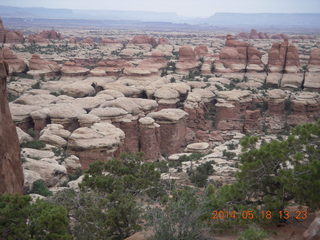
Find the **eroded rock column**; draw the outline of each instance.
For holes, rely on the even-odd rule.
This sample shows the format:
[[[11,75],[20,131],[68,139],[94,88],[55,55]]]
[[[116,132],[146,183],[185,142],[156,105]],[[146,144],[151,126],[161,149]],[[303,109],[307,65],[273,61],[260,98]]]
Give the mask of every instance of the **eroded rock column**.
[[[8,65],[4,61],[2,57],[3,55],[1,49],[0,54],[0,194],[7,193],[23,193],[23,188],[24,178],[20,158],[20,151],[19,142],[17,134],[15,125],[12,119],[8,104],[7,97],[6,78],[8,74]]]

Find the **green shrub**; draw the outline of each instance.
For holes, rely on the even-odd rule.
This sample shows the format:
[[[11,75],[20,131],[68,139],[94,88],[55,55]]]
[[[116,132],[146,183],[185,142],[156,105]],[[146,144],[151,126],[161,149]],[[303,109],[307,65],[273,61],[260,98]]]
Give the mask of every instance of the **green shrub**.
[[[38,82],[34,84],[30,87],[33,89],[40,89],[40,85],[41,87],[40,82]]]
[[[225,150],[223,152],[223,156],[227,158],[229,160],[233,159],[236,155],[237,154],[233,152],[229,152]]]
[[[21,146],[22,148],[26,148],[41,149],[45,147],[46,145],[45,143],[39,140],[33,140],[35,141],[25,142],[27,143],[22,143]]]
[[[69,181],[73,181],[79,178],[83,173],[82,169],[78,168],[80,169],[76,169],[76,171],[68,175]]]
[[[191,169],[192,170],[188,170],[188,174],[191,182],[197,186],[198,187],[204,187],[207,183],[208,176],[212,175],[214,171],[213,166],[212,168],[213,161],[210,161],[198,166],[195,170]]]
[[[267,238],[268,234],[262,229],[254,225],[252,226],[251,226],[240,234],[238,240],[262,240],[266,238]]]
[[[48,189],[45,184],[43,180],[38,180],[34,182],[33,183],[30,193],[38,194],[46,197],[52,195],[52,192],[48,190]]]
[[[35,203],[31,204],[31,199],[29,196],[13,195],[0,195],[0,239],[17,240],[15,239],[24,240],[52,240],[56,239],[63,240],[71,240],[72,238],[68,231],[68,221],[67,212],[64,207],[55,205],[42,200],[37,200]]]
[[[29,128],[27,131],[27,135],[28,133],[31,137],[35,137],[35,130],[33,128]]]

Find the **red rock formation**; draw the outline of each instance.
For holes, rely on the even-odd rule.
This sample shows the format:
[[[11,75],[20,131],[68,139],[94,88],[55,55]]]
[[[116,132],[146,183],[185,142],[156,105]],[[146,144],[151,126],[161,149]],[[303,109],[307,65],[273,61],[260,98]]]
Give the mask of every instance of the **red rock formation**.
[[[145,160],[149,161],[153,161],[158,160],[161,154],[160,151],[160,129],[158,124],[156,124],[152,118],[144,117],[146,118],[141,118],[139,121],[139,128],[140,140],[139,138],[140,146],[140,152],[143,152]]]
[[[193,70],[195,70],[199,67],[199,63],[196,58],[196,55],[194,49],[190,46],[181,46],[179,50],[179,60],[176,65],[177,71],[177,72],[182,73],[187,73]]]
[[[263,64],[261,60],[262,55],[260,51],[254,47],[250,46],[248,43],[235,40],[230,34],[227,38],[225,46],[221,51],[219,57],[219,61],[216,62],[215,67],[217,72],[231,72],[252,71],[263,71]]]
[[[244,132],[248,132],[250,133],[255,132],[259,132],[261,131],[263,126],[262,125],[263,121],[260,108],[255,110],[246,110],[245,113],[244,128]]]
[[[282,43],[274,43],[268,53],[269,58],[268,61],[269,68],[271,72],[290,72],[294,73],[298,72],[300,65],[299,55],[298,52],[297,48],[293,45],[289,44],[288,40],[286,40]]]
[[[320,48],[316,48],[318,49],[313,49],[311,52],[309,61],[309,65],[313,65],[320,66]]]
[[[42,59],[41,58],[39,55],[35,54],[34,53],[29,61],[29,69],[32,70],[42,70],[54,72],[58,72],[60,69],[59,65],[55,62]]]
[[[195,53],[198,58],[206,56],[208,54],[208,50],[207,46],[203,45],[198,45],[200,46],[196,46],[194,50]]]
[[[158,40],[158,44],[161,45],[165,45],[170,44],[169,40],[165,38],[159,38]]]
[[[105,38],[101,39],[101,44],[105,45],[109,44],[120,43],[118,41],[108,38]]]
[[[6,62],[9,66],[9,73],[18,72],[23,72],[26,70],[27,66],[24,61],[18,58],[10,49],[6,48],[4,48],[3,51],[3,56]]]
[[[81,42],[83,44],[93,45],[94,44],[94,40],[90,37],[86,37],[88,38],[84,38]]]
[[[179,109],[164,109],[157,112],[150,113],[147,116],[155,119],[156,123],[160,125],[160,149],[162,154],[172,154],[177,152],[184,147],[185,143],[186,133],[186,118],[188,114],[184,111]]]
[[[124,144],[123,147],[123,151],[130,153],[134,153],[139,152],[139,138],[138,121],[136,120],[128,120],[130,119],[123,121],[120,124],[120,128],[125,134]]]
[[[137,35],[139,36],[134,36],[132,40],[131,39],[130,43],[135,44],[149,44],[153,46],[154,47],[158,45],[157,41],[154,37],[150,37],[146,35]]]
[[[61,40],[62,38],[62,37],[61,33],[59,33],[54,30],[51,30],[47,31],[43,31],[38,34],[38,36],[45,39],[54,40]]]
[[[24,179],[20,157],[20,147],[15,125],[12,120],[7,98],[6,78],[8,74],[8,67],[4,61],[2,57],[2,51],[0,51],[0,92],[1,90],[0,99],[0,194],[7,193],[13,194],[16,193],[23,193],[23,187]]]
[[[22,43],[24,42],[24,38],[23,34],[17,31],[6,31],[6,43]]]

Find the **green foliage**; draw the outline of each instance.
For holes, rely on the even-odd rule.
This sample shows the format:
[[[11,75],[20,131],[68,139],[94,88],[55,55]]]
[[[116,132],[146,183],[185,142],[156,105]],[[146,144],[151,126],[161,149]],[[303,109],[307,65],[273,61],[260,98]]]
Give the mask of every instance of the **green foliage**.
[[[26,148],[41,149],[45,147],[46,145],[45,143],[39,140],[33,140],[35,141],[25,142],[27,143],[22,143],[21,146],[22,148]]]
[[[173,193],[173,197],[168,202],[164,209],[158,208],[149,209],[148,215],[149,217],[149,224],[153,227],[154,231],[154,236],[151,238],[154,240],[164,240],[162,239],[178,240],[182,239],[185,240],[204,239],[201,235],[201,224],[198,218],[202,215],[202,211],[199,206],[199,202],[196,197],[195,192],[190,189],[182,189],[184,190],[179,190]]]
[[[76,171],[72,173],[71,173],[68,175],[69,181],[73,181],[79,178],[83,173],[82,169],[78,168],[80,169],[76,169]]]
[[[208,191],[205,202],[208,212],[214,210],[226,210],[240,212],[243,210],[249,210],[256,211],[267,210],[277,213],[285,208],[292,201],[309,206],[313,209],[319,209],[320,195],[317,193],[320,186],[320,122],[313,124],[305,124],[294,128],[286,140],[274,140],[268,143],[266,142],[257,147],[259,138],[254,136],[247,136],[240,140],[243,152],[240,156],[240,170],[236,176],[236,183],[230,185],[226,185],[213,191]],[[216,230],[222,229],[229,230],[234,226],[248,225],[248,221],[238,218],[236,219],[210,222],[211,226]],[[275,214],[271,220],[254,219],[254,222],[266,223],[283,221]],[[204,219],[209,219],[209,215],[204,215]]]
[[[33,76],[24,72],[20,72],[20,73],[15,72],[13,73],[12,74],[13,77],[25,78],[29,79],[33,79]]]
[[[268,234],[262,229],[257,226],[253,225],[254,226],[251,226],[240,234],[238,240],[262,240],[266,238],[267,238]]]
[[[76,220],[75,228],[72,230],[76,239],[112,239],[116,240],[124,239],[140,229],[139,220],[141,211],[136,202],[136,197],[148,197],[153,200],[162,199],[166,194],[160,183],[160,173],[156,171],[154,163],[147,163],[143,162],[143,154],[140,153],[136,154],[123,154],[119,160],[115,159],[105,162],[96,162],[91,164],[85,175],[84,179],[81,185],[81,192],[77,193],[73,191],[66,191],[59,193],[53,197],[53,201],[61,204],[66,207]]]
[[[40,89],[41,87],[39,80],[38,82],[37,82],[30,87],[33,89]]]
[[[55,239],[67,240],[72,239],[71,235],[68,232],[68,222],[67,211],[64,207],[55,205],[42,200],[38,200],[33,204],[31,205],[30,210],[30,215],[28,221],[30,231],[31,239],[36,239],[40,240],[44,239],[49,240],[57,240]]]
[[[96,162],[91,164],[84,178],[83,182],[82,187],[88,187],[95,190],[108,193],[112,193],[116,191],[126,191],[132,194],[138,194],[148,188],[152,188],[158,184],[160,179],[160,173],[156,171],[153,163],[143,163],[143,154],[139,153],[137,154],[131,154],[133,155],[126,154],[122,155],[121,160],[114,159],[106,162]],[[104,172],[108,172],[109,174],[104,174]]]
[[[33,183],[30,193],[38,194],[46,197],[52,195],[52,192],[48,190],[48,189],[45,184],[42,180],[38,180],[34,182]]]
[[[225,150],[223,152],[223,156],[227,158],[229,160],[233,159],[236,155],[237,154],[233,152],[229,152]]]
[[[27,131],[27,135],[28,134],[32,137],[34,138],[35,136],[35,130],[33,128],[29,128]]]
[[[170,80],[171,83],[175,83],[176,81],[176,80],[173,76]]]
[[[20,97],[12,94],[13,93],[8,92],[7,97],[8,102],[12,102],[19,98]]]
[[[208,176],[212,175],[214,171],[213,166],[212,168],[213,161],[211,161],[200,165],[194,170],[192,169],[187,171],[191,182],[197,186],[198,187],[204,187],[207,183]]]
[[[31,204],[31,199],[29,196],[11,195],[0,195],[0,238],[10,240],[53,240],[57,239],[66,240],[72,239],[71,235],[68,232],[68,221],[67,212],[65,208],[47,202],[43,200],[37,200],[35,203]]]

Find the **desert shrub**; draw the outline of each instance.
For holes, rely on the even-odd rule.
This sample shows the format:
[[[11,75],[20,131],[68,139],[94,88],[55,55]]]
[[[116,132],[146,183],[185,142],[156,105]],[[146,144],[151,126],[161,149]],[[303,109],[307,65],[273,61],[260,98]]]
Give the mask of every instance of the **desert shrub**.
[[[38,194],[46,197],[52,195],[52,192],[50,191],[49,190],[45,184],[43,180],[38,180],[34,182],[33,181],[32,187],[30,191],[30,193]]]
[[[173,193],[173,198],[169,200],[169,201],[164,208],[155,208],[149,209],[148,214],[148,219],[149,225],[153,226],[154,232],[154,236],[150,239],[157,240],[169,239],[172,240],[178,240],[182,239],[185,240],[204,239],[201,235],[201,222],[199,221],[202,211],[199,206],[199,202],[196,196],[195,192],[190,189],[185,189],[181,190],[178,190]]]
[[[68,174],[68,177],[69,181],[73,181],[77,179],[83,174],[83,170],[79,168],[80,169],[76,169],[76,171],[72,173]]]
[[[191,182],[197,186],[198,187],[204,187],[207,183],[208,176],[212,175],[214,171],[213,166],[212,168],[213,161],[211,161],[200,165],[194,170],[192,169],[187,171]]]
[[[55,239],[68,240],[72,238],[68,231],[68,218],[66,209],[60,206],[42,200],[38,200],[34,203],[31,203],[31,199],[29,196],[13,195],[0,195],[0,238],[3,239],[13,240],[17,239],[22,240],[53,240]]]
[[[12,102],[19,98],[19,96],[14,95],[9,92],[8,91],[7,98],[8,102]]]
[[[21,146],[22,148],[26,148],[41,149],[45,147],[46,145],[45,143],[39,140],[33,140],[35,141],[25,142],[27,143],[22,143]]]
[[[37,82],[30,87],[33,89],[40,89],[41,87],[40,82]]]
[[[27,131],[27,135],[28,133],[31,137],[35,137],[35,130],[33,128],[29,128]]]
[[[268,235],[264,230],[257,226],[253,225],[254,226],[251,226],[247,229],[245,230],[239,235],[238,240],[262,240],[266,238],[267,238]]]
[[[233,152],[229,152],[225,150],[223,152],[223,156],[227,158],[229,160],[233,159],[236,155],[237,154]]]
[[[293,128],[286,140],[274,140],[268,143],[263,144],[257,149],[258,137],[252,136],[247,136],[240,141],[244,152],[240,156],[240,171],[236,174],[237,181],[235,184],[223,186],[221,189],[217,190],[218,193],[208,197],[208,202],[212,209],[243,209],[256,211],[259,205],[261,210],[269,210],[276,214],[270,221],[265,220],[264,222],[281,221],[285,221],[279,218],[278,213],[286,207],[292,201],[303,204],[315,209],[319,208],[320,196],[318,192],[320,185],[320,164],[319,160],[320,156],[320,122],[313,124],[306,124]]]

